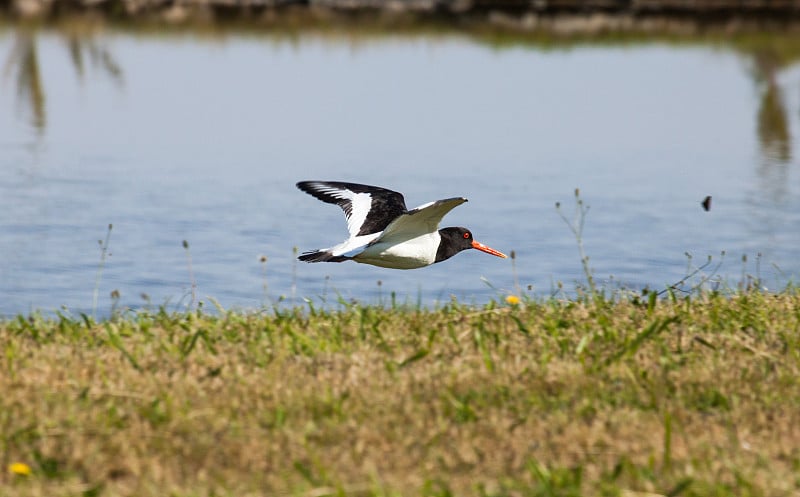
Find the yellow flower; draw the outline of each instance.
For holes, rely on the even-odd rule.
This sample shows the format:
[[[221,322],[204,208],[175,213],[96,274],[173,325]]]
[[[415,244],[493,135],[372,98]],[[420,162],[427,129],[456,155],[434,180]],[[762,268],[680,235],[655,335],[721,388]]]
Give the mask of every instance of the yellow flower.
[[[508,304],[512,305],[516,305],[520,303],[520,298],[514,295],[508,295],[505,300]]]
[[[13,474],[26,476],[31,474],[32,470],[27,464],[19,462],[15,462],[8,465],[8,471]]]

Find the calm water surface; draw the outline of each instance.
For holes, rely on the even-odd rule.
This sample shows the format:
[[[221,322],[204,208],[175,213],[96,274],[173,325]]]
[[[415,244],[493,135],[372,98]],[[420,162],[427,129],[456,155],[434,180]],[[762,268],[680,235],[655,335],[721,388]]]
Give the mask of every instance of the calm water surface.
[[[576,186],[589,208],[583,240],[597,279],[613,286],[665,288],[712,255],[723,284],[735,287],[744,272],[762,277],[767,288],[781,288],[800,275],[800,184],[797,145],[800,73],[796,64],[719,45],[627,44],[539,49],[535,46],[495,48],[460,36],[355,38],[308,35],[292,38],[229,35],[214,39],[188,35],[146,36],[115,32],[74,39],[55,31],[26,34],[7,28],[0,30],[0,55],[4,65],[0,99],[0,316],[67,307],[73,312],[90,312],[108,223],[114,223],[99,287],[98,314],[109,312],[116,289],[120,306],[189,305],[193,279],[198,299],[216,298],[223,306],[253,309],[280,298],[378,301],[396,291],[399,300],[431,305],[451,298],[480,303],[516,289],[512,262],[470,251],[424,270],[396,271],[355,264],[306,264],[293,262],[293,246],[302,251],[334,245],[347,236],[342,212],[294,189],[294,182],[306,179],[334,179],[376,184],[404,192],[409,208],[440,197],[465,196],[471,200],[445,217],[445,224],[470,226],[478,240],[505,252],[515,251],[518,283],[533,294],[548,295],[559,281],[569,290],[584,279],[574,237],[554,208],[557,201],[571,218]],[[705,213],[699,204],[707,194],[713,197],[712,209]]]

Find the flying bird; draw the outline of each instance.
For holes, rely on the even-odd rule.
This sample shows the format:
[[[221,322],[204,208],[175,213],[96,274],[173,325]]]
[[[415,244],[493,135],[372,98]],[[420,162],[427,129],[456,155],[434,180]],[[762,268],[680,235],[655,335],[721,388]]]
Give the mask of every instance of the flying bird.
[[[342,243],[329,248],[305,252],[297,259],[308,262],[342,262],[348,260],[387,268],[404,269],[420,268],[443,261],[466,249],[476,249],[505,259],[506,255],[474,240],[471,231],[462,227],[438,228],[443,217],[454,208],[466,202],[467,198],[457,197],[430,202],[407,211],[403,194],[380,187],[352,183],[331,181],[305,181],[297,183],[298,188],[324,202],[338,205],[345,212],[350,237]]]

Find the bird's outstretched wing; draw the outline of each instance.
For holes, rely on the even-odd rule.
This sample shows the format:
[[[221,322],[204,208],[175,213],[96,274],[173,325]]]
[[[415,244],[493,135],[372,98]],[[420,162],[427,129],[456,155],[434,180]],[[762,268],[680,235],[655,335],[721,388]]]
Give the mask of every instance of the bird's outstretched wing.
[[[441,221],[446,214],[459,205],[468,201],[464,197],[453,197],[424,204],[399,216],[387,226],[380,238],[380,242],[390,242],[394,240],[398,241],[411,239],[437,231]]]
[[[324,202],[338,205],[345,213],[351,238],[381,232],[399,216],[407,212],[403,196],[401,193],[379,187],[353,183],[330,181],[301,181],[296,186],[301,190]]]

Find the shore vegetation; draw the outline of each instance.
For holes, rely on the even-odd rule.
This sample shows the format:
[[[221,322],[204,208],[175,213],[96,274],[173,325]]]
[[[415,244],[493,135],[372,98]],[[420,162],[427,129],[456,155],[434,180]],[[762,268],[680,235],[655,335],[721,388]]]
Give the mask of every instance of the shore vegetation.
[[[800,482],[800,295],[791,288],[775,294],[743,289],[727,295],[711,292],[607,296],[601,292],[567,300],[516,295],[477,307],[453,301],[430,310],[416,306],[347,304],[321,310],[310,301],[303,307],[244,312],[228,310],[172,312],[162,309],[123,313],[96,320],[89,316],[31,314],[0,322],[0,496],[244,496],[248,495],[481,496],[749,496],[798,495]]]

